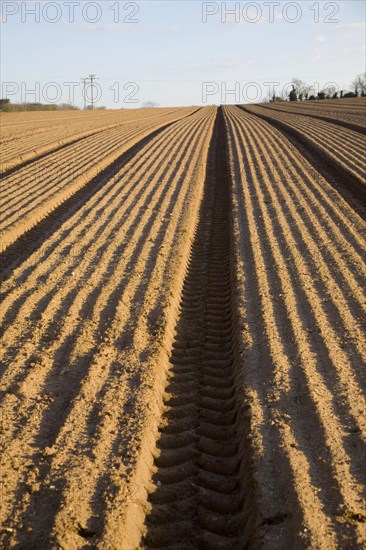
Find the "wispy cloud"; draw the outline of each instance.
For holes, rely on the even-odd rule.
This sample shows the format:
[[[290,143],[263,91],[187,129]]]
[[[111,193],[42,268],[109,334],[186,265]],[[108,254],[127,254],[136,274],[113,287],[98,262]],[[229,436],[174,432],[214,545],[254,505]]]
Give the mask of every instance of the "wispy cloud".
[[[329,52],[327,52],[320,48],[313,48],[313,50],[311,52],[311,58],[316,61],[331,59],[333,58],[333,55]]]
[[[131,31],[136,30],[136,25],[114,24],[82,24],[80,25],[76,25],[72,27],[73,31],[80,33],[89,33],[109,31],[122,32],[127,32]]]
[[[366,46],[365,44],[361,44],[353,47],[345,47],[340,49],[338,53],[342,55],[347,56],[355,54],[360,54],[358,53],[364,54],[366,50]]]
[[[141,32],[148,33],[148,32],[157,34],[172,33],[179,33],[181,29],[176,26],[159,27],[147,26],[141,25],[140,23],[130,24],[121,23],[117,24],[90,24],[76,25],[72,28],[76,32],[84,33],[101,32],[126,32],[137,31]]]
[[[351,38],[357,34],[359,32],[365,32],[366,30],[366,23],[364,22],[353,22],[355,23],[350,23],[338,25],[332,28],[331,30],[339,35],[342,39],[347,38]]]
[[[249,67],[253,65],[253,60],[233,60],[223,60],[215,62],[210,62],[203,64],[184,64],[180,66],[181,69],[185,69],[201,71],[206,70],[221,70],[230,69],[241,70]]]
[[[323,35],[317,35],[315,39],[317,43],[325,43],[329,40]]]
[[[350,46],[345,46],[333,48],[331,50],[327,49],[327,50],[317,47],[318,48],[313,48],[310,54],[312,59],[315,61],[325,60],[338,59],[341,57],[348,57],[352,55],[359,54],[364,54],[366,47],[364,43]]]

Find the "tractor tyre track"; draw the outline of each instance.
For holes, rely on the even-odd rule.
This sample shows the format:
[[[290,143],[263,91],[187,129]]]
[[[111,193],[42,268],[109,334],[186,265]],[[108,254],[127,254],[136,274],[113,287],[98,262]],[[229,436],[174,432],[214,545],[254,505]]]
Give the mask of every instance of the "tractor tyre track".
[[[147,532],[143,544],[148,548],[242,548],[253,540],[256,517],[254,498],[254,483],[251,475],[250,450],[246,438],[249,421],[245,418],[238,365],[238,352],[235,341],[236,331],[235,305],[232,300],[230,226],[230,185],[227,168],[225,128],[221,107],[218,114],[214,135],[209,154],[209,166],[202,205],[182,294],[180,314],[171,359],[171,375],[165,397],[165,413],[162,420],[155,461],[154,488],[150,495],[151,511],[146,520]]]

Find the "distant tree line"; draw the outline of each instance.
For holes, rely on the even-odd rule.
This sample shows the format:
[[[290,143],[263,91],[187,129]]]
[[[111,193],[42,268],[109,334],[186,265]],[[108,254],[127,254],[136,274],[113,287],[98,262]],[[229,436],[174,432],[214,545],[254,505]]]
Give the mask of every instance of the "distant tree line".
[[[360,97],[366,97],[366,72],[358,75],[352,82],[350,86],[351,90],[336,90],[335,86],[330,85],[324,89],[315,94],[312,86],[297,78],[293,78],[291,83],[292,85],[292,89],[288,95],[289,97],[277,96],[274,91],[270,101],[274,102],[281,101],[295,101],[314,100],[337,99]]]
[[[75,110],[79,110],[79,108],[71,104],[58,104],[60,105],[52,104],[30,103],[12,104],[9,99],[0,99],[0,111],[5,112],[14,112],[37,111],[52,111]]]
[[[141,108],[157,108],[159,107],[159,103],[152,101],[145,101],[141,106]]]

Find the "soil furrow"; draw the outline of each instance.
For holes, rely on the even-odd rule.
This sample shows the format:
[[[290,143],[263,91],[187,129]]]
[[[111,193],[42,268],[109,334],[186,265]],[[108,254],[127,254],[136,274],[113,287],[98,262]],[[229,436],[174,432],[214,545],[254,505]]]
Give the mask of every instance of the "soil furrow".
[[[306,210],[314,213],[313,219],[320,220],[327,234],[331,233],[333,239],[342,249],[346,250],[348,244],[350,248],[350,259],[349,267],[354,268],[354,259],[356,258],[358,270],[364,278],[366,274],[366,268],[364,260],[364,244],[365,230],[360,226],[358,216],[349,211],[348,204],[340,200],[338,194],[330,188],[327,180],[319,178],[319,174],[313,169],[311,164],[302,163],[302,156],[299,157],[301,161],[295,156],[296,149],[292,148],[291,143],[281,138],[282,134],[277,130],[252,114],[247,113],[246,117],[251,121],[251,125],[262,135],[269,138],[272,145],[280,141],[280,145],[276,145],[276,149],[280,154],[281,159],[280,163],[273,157],[268,167],[272,172],[275,166],[284,166],[286,171],[293,171],[292,166],[294,162],[298,179],[295,189],[301,188],[301,193],[305,195],[307,200],[304,204],[299,206],[300,210]],[[231,111],[232,117],[236,120],[242,111]],[[334,248],[333,240],[326,239],[325,245]]]
[[[65,187],[70,178],[75,178],[86,171],[91,159],[95,163],[98,158],[102,158],[120,146],[122,142],[137,136],[150,128],[157,129],[156,125],[144,123],[130,124],[116,127],[102,133],[91,136],[86,140],[81,142],[54,155],[53,154],[45,161],[37,161],[31,168],[21,169],[13,176],[4,180],[5,191],[0,200],[9,205],[12,215],[15,216],[14,206],[19,207],[29,204],[30,198],[38,199],[42,194],[45,198],[45,192],[54,192],[54,186]],[[175,122],[167,117],[165,122]]]
[[[72,115],[68,117],[57,117],[57,119],[39,119],[35,116],[35,122],[30,122],[34,127],[33,131],[28,130],[26,138],[22,139],[24,132],[20,129],[21,135],[14,134],[10,147],[2,147],[2,174],[8,175],[48,155],[73,143],[106,130],[127,124],[132,120],[138,121],[157,118],[174,113],[192,111],[187,109],[176,108],[174,109],[143,110],[139,111],[133,110],[119,113],[120,122],[115,123],[116,116],[113,112],[102,116],[94,114],[90,116],[82,113],[77,117]],[[2,124],[1,145],[7,137],[10,138],[9,129],[12,125]],[[45,121],[49,126],[38,128],[39,124],[45,125]],[[90,130],[84,131],[89,124]],[[63,119],[69,124],[62,124]],[[41,140],[37,134],[41,133]],[[109,120],[110,124],[104,124]],[[21,125],[26,124],[25,120]]]
[[[306,136],[298,130],[285,122],[263,114],[249,110],[242,106],[239,107],[244,110],[268,122],[286,136],[289,140],[314,167],[342,196],[359,215],[365,220],[366,216],[365,200],[366,196],[365,186],[356,175],[353,174],[342,165],[336,162],[315,144]]]
[[[126,128],[118,129],[111,131],[111,135],[107,132],[88,141],[83,142],[83,156],[77,153],[73,155],[74,147],[67,151],[67,155],[71,155],[69,161],[62,161],[62,166],[57,166],[58,153],[54,160],[55,164],[50,173],[42,170],[39,172],[36,164],[33,178],[28,178],[28,170],[21,171],[22,176],[31,186],[18,195],[19,202],[14,203],[15,212],[9,212],[6,216],[12,215],[13,219],[2,231],[2,250],[4,250],[56,208],[64,201],[85,186],[87,182],[97,176],[130,148],[150,134],[193,113],[179,117],[168,116],[158,122],[148,122],[136,126],[130,123]],[[34,186],[37,191],[31,191]]]
[[[366,129],[365,127],[340,118],[335,118],[330,116],[324,115],[320,115],[314,114],[309,108],[305,111],[298,110],[298,111],[292,109],[290,110],[276,108],[271,105],[262,105],[262,107],[271,111],[277,111],[283,113],[285,112],[302,116],[307,117],[313,118],[327,122],[330,122],[337,125],[350,129],[363,135],[366,135]]]
[[[360,321],[365,315],[365,303],[362,282],[352,284],[354,266],[351,271],[347,269],[339,252],[340,248],[337,241],[329,242],[327,234],[323,234],[323,247],[319,249],[319,237],[322,233],[322,228],[316,219],[308,220],[304,212],[305,206],[297,213],[298,205],[302,203],[303,194],[292,181],[291,174],[295,181],[300,180],[298,168],[300,164],[294,155],[285,147],[280,147],[268,137],[268,133],[258,127],[254,118],[253,122],[254,132],[250,127],[248,130],[255,144],[252,153],[254,159],[257,155],[263,160],[264,174],[267,181],[269,171],[275,182],[287,176],[289,187],[294,190],[295,197],[291,196],[285,188],[278,199],[287,210],[285,215],[305,259],[309,269],[318,275],[313,280],[318,293],[324,297],[324,301],[328,307],[327,315],[337,327],[337,331],[344,323],[344,335],[350,339],[355,337],[355,345],[359,353],[352,359],[357,363],[359,357],[366,356],[366,350],[363,340],[364,325]],[[276,206],[276,199],[272,192],[267,198],[267,203]],[[305,189],[308,179],[308,174],[301,170]],[[337,281],[340,277],[339,268],[341,267],[345,280]],[[265,150],[260,143],[261,139],[266,140],[267,146]],[[363,281],[366,274],[365,269],[360,266]],[[348,293],[343,292],[345,288],[351,281],[351,286]],[[333,252],[330,263],[326,257],[329,252]],[[353,299],[358,297],[358,301],[351,307]],[[351,360],[353,350],[347,349]],[[349,251],[353,256],[354,252],[351,247]],[[347,243],[342,243],[344,248]],[[314,231],[311,230],[314,223]]]
[[[9,282],[8,296],[3,300],[3,313],[7,325],[16,324],[22,320],[22,309],[30,311],[40,319],[48,305],[56,315],[59,305],[65,306],[69,301],[70,294],[75,289],[79,302],[81,297],[85,304],[92,303],[96,308],[99,293],[95,286],[86,285],[80,293],[78,280],[69,277],[73,269],[84,272],[87,277],[92,277],[95,271],[95,264],[99,262],[100,289],[104,288],[110,279],[114,286],[118,280],[112,274],[110,262],[115,262],[119,250],[112,245],[122,239],[128,243],[143,242],[138,232],[147,218],[151,220],[158,211],[154,202],[166,193],[167,187],[162,188],[160,196],[156,192],[159,188],[159,176],[165,179],[170,159],[165,160],[163,164],[153,155],[169,136],[173,136],[178,131],[175,127],[156,139],[151,148],[153,164],[149,165],[142,151],[137,154],[137,162],[133,159],[116,179],[112,178],[104,188],[94,196],[90,205],[86,204],[86,214],[81,224],[77,213],[67,221],[67,240],[60,234],[56,247],[48,247],[43,255],[48,264],[39,263],[37,257],[31,257],[32,263],[37,265],[33,268],[22,269],[21,274]],[[51,275],[59,264],[59,275],[70,282],[57,291],[57,282]],[[17,297],[16,301],[12,302],[13,294],[10,290],[15,290],[22,280],[22,287],[28,288],[28,292],[22,292],[26,302]],[[39,285],[40,281],[45,282],[46,275],[54,289],[46,297]],[[76,242],[77,248],[69,261],[60,266],[60,260],[70,247],[74,248]],[[124,176],[138,178],[139,184],[134,186],[133,179],[120,194]],[[125,211],[121,221],[116,215],[119,209],[117,198],[124,199]],[[142,183],[150,170],[154,177],[154,185],[150,187]],[[138,221],[129,214],[137,209],[146,214]],[[120,273],[128,273],[130,260],[125,257]],[[131,261],[131,270],[139,253],[131,247],[133,254]],[[111,235],[109,247],[105,247],[106,230]],[[171,145],[176,142],[175,147],[179,148],[179,138],[173,138]],[[180,139],[184,138],[187,129],[183,129]],[[7,342],[6,333],[3,334],[3,345]],[[144,200],[149,202],[149,208],[144,207]],[[190,129],[191,133],[198,122],[197,121]],[[42,300],[37,303],[37,298],[43,296]],[[155,173],[159,165],[160,174]],[[94,242],[91,248],[91,234]],[[81,312],[73,312],[77,317]],[[23,329],[23,337],[28,334]],[[47,272],[43,269],[47,264]],[[175,171],[172,166],[169,171]],[[180,157],[176,157],[177,164]],[[133,186],[135,192],[131,193]],[[92,290],[92,296],[88,295]]]
[[[19,161],[15,160],[13,166],[4,170],[3,171],[0,177],[0,182],[6,178],[22,169],[59,152],[64,151],[73,146],[80,143],[84,140],[88,138],[92,135],[93,137],[100,133],[105,131],[107,129],[103,128],[90,134],[83,135],[53,148],[47,148],[45,152],[38,154],[34,153],[29,155],[31,157],[27,160]]]
[[[64,222],[66,220],[90,200],[98,190],[102,188],[121,168],[125,164],[142,148],[157,135],[175,122],[171,122],[154,131],[129,149],[113,161],[97,175],[85,183],[81,188],[77,190],[70,196],[64,200],[52,210],[41,217],[37,224],[25,231],[11,244],[0,254],[1,272],[1,277],[4,278],[9,273],[24,262],[31,254],[35,252],[44,241],[46,237],[50,237],[53,233],[59,229]]]

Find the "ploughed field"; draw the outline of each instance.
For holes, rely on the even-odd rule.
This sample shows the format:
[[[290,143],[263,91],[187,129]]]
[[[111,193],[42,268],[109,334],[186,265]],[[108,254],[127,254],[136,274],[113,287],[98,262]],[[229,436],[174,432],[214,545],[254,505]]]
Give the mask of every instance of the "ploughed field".
[[[215,107],[64,113],[1,113],[1,306],[2,326],[0,408],[0,546],[4,548],[39,549],[242,548],[362,548],[366,543],[366,363],[365,164],[366,102],[362,99]]]

